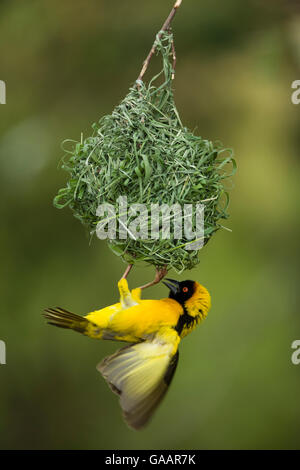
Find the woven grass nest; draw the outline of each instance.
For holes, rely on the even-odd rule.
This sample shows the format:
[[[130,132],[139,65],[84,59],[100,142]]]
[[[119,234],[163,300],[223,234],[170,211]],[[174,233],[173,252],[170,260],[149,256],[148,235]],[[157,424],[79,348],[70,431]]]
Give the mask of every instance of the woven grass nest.
[[[234,174],[235,166],[232,150],[198,136],[182,125],[175,103],[172,85],[174,74],[174,53],[172,32],[168,30],[157,35],[155,45],[156,54],[161,54],[163,65],[161,73],[155,76],[146,84],[142,80],[138,80],[121,103],[113,110],[112,114],[102,117],[98,123],[93,125],[93,135],[73,144],[62,160],[62,168],[68,172],[70,176],[65,188],[60,189],[54,200],[54,205],[58,208],[69,206],[75,215],[88,229],[91,234],[95,233],[99,218],[96,214],[98,204],[109,203],[117,207],[118,196],[127,196],[128,205],[135,203],[146,204],[149,209],[152,204],[195,204],[202,201],[205,206],[204,219],[204,243],[206,244],[212,236],[221,226],[219,221],[228,217],[227,210],[229,196],[224,187],[224,180]],[[112,251],[128,263],[133,264],[143,261],[159,268],[173,268],[178,272],[195,267],[199,262],[199,251],[187,251],[185,247],[189,240],[161,239],[135,240],[129,237],[125,240],[118,238],[118,232],[115,240],[106,240]]]

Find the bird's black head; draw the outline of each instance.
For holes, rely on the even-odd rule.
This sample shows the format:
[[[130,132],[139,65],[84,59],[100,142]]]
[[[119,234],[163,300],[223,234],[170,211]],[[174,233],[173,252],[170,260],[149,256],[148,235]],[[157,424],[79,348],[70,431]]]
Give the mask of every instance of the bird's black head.
[[[187,300],[191,298],[194,293],[195,289],[195,282],[190,280],[183,281],[181,282],[171,279],[167,279],[168,282],[163,281],[163,284],[167,286],[170,289],[169,298],[173,299],[180,303],[182,305],[184,305]]]

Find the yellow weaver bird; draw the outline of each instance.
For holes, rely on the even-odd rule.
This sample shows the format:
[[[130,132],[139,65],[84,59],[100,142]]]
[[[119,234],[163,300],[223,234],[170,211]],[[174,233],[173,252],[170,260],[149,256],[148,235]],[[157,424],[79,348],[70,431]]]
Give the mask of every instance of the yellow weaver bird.
[[[199,323],[206,317],[211,305],[210,295],[206,288],[194,281],[186,281],[180,282],[170,279],[163,283],[170,289],[169,298],[164,298],[160,300],[141,300],[141,289],[134,289],[130,292],[126,279],[121,279],[118,284],[120,295],[120,302],[102,309],[94,311],[83,317],[79,316],[61,308],[49,308],[44,315],[50,324],[63,328],[72,329],[92,338],[98,339],[122,341],[132,343],[121,349],[114,354],[104,359],[97,367],[111,388],[120,398],[120,404],[127,424],[134,429],[140,429],[145,426],[168,389],[176,369],[178,361],[178,347],[181,339],[196,328]]]

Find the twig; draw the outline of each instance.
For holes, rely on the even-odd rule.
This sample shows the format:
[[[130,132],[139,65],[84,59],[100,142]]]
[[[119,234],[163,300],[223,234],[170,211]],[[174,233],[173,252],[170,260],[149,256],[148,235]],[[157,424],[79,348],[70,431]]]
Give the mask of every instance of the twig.
[[[178,8],[181,6],[182,0],[177,0],[172,10],[157,36],[157,39],[161,37],[163,32],[168,30],[170,27],[172,21],[176,13]],[[146,59],[143,64],[141,71],[137,80],[137,82],[142,81],[145,74],[149,65],[149,63],[156,50],[156,41],[155,41]],[[176,59],[175,48],[173,48],[173,56],[175,64],[176,64]]]

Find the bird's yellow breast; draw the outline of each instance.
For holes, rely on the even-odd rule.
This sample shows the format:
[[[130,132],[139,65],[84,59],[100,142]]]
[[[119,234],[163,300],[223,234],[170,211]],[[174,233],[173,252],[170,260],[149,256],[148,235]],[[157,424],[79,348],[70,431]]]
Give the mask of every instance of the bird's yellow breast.
[[[162,299],[160,300],[141,300],[138,304],[126,309],[122,309],[120,304],[115,304],[98,311],[93,312],[86,316],[87,319],[96,324],[102,329],[108,330],[115,339],[120,339],[128,341],[135,341],[147,338],[157,332],[164,327],[170,327],[174,328],[177,324],[180,316],[183,312],[183,309],[179,303],[172,299]]]

